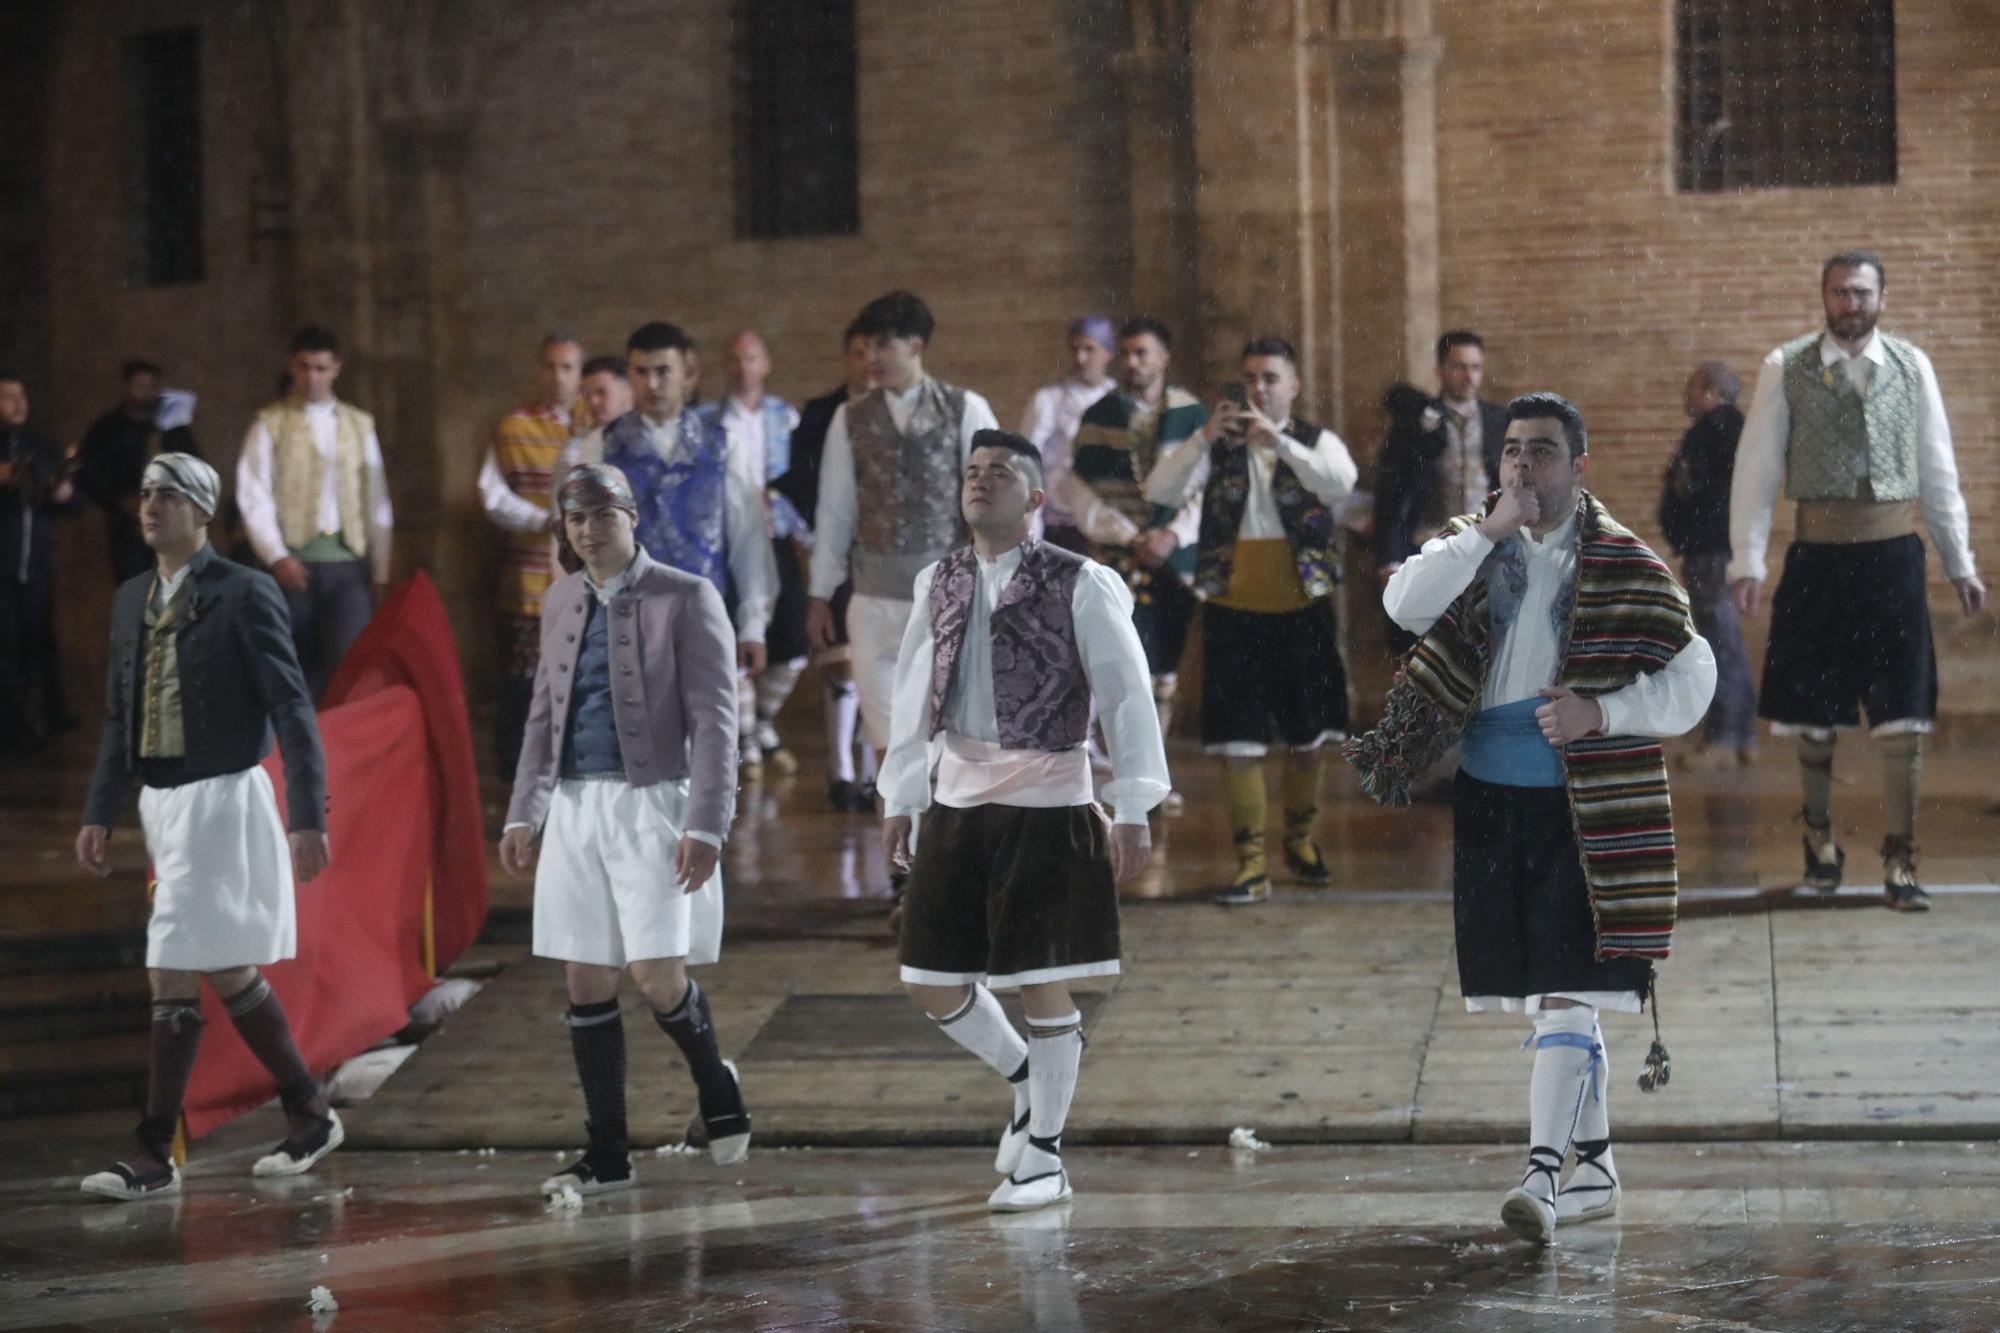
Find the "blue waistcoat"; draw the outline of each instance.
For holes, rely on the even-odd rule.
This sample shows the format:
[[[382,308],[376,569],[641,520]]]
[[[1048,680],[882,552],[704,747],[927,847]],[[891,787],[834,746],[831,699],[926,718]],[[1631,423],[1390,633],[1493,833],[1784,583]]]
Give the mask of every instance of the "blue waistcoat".
[[[682,415],[679,445],[670,459],[661,459],[649,441],[643,417],[636,410],[609,424],[604,433],[604,462],[620,469],[630,483],[637,505],[636,541],[651,557],[671,567],[709,580],[725,597],[729,591],[726,546],[726,436],[718,420],[689,412]]]
[[[606,610],[593,595],[587,601],[587,616],[581,647],[575,667],[561,770],[564,776],[623,771],[623,763],[613,706]]]

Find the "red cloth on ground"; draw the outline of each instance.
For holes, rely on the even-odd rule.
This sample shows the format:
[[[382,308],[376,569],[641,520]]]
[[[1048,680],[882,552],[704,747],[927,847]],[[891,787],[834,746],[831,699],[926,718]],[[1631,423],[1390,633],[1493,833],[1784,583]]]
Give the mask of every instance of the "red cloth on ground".
[[[330,865],[314,882],[297,886],[298,956],[262,969],[284,1005],[306,1066],[321,1075],[406,1025],[408,1007],[432,985],[422,952],[426,884],[431,888],[436,965],[441,969],[469,945],[485,921],[489,887],[481,811],[462,681],[444,608],[429,580],[421,572],[392,593],[350,650],[322,700],[319,722],[328,766]],[[204,986],[206,1039],[190,1084],[185,1113],[191,1136],[199,1137],[276,1094],[269,1076],[238,1038],[218,997]],[[283,772],[275,751],[265,762],[284,806]]]

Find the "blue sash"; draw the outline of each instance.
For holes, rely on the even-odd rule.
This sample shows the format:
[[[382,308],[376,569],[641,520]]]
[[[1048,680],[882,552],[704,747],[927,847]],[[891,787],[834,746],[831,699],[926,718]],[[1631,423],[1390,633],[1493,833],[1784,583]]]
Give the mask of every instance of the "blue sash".
[[[1467,725],[1461,740],[1461,768],[1473,778],[1495,785],[1544,788],[1565,786],[1565,774],[1559,750],[1544,737],[1534,713],[1548,701],[1538,696],[1478,712]]]

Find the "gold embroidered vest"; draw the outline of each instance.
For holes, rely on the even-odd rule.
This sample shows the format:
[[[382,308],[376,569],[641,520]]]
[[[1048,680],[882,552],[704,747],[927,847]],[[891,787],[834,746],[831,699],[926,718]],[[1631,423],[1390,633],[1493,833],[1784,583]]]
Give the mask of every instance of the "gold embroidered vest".
[[[281,533],[289,549],[296,551],[308,547],[321,532],[319,517],[326,462],[315,441],[302,404],[290,399],[263,408],[258,417],[273,442],[272,487]],[[373,429],[372,416],[343,402],[335,402],[335,472],[340,526],[336,535],[357,558],[368,555],[367,517],[373,502],[366,464],[366,442]]]

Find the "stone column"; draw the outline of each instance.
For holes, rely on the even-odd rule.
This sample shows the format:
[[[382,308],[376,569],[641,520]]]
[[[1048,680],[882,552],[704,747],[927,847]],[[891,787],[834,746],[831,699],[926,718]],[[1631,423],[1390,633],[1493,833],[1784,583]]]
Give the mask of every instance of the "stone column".
[[[1329,298],[1323,262],[1332,239],[1324,168],[1326,124],[1314,101],[1325,96],[1325,78],[1312,51],[1325,36],[1312,30],[1312,9],[1302,0],[1256,0],[1240,5],[1201,8],[1194,27],[1194,121],[1199,184],[1196,199],[1198,255],[1196,296],[1204,323],[1203,363],[1187,376],[1210,387],[1235,376],[1240,346],[1252,336],[1275,333],[1296,345],[1306,386],[1300,412],[1324,421],[1334,377],[1324,312]]]
[[[1201,321],[1196,294],[1196,165],[1189,21],[1190,0],[1135,0],[1131,5],[1133,48],[1114,57],[1114,70],[1124,86],[1132,238],[1126,314],[1148,313],[1166,321],[1176,332],[1177,352],[1184,355],[1200,344]]]
[[[419,568],[431,570],[451,613],[465,662],[487,661],[485,610],[491,580],[484,567],[492,545],[475,496],[482,424],[475,419],[473,370],[467,365],[465,299],[472,285],[462,242],[472,218],[465,188],[477,85],[472,60],[479,12],[463,0],[392,4],[379,0],[345,0],[337,6],[294,4],[289,32],[291,136],[296,214],[296,309],[299,320],[327,324],[340,336],[344,351],[340,392],[376,415],[396,519],[394,572],[398,579]],[[472,671],[467,684],[476,697],[485,691]]]
[[[1336,37],[1331,49],[1333,78],[1332,132],[1338,168],[1336,317],[1339,328],[1342,419],[1356,435],[1374,434],[1382,421],[1378,405],[1385,388],[1397,378],[1427,386],[1434,373],[1433,347],[1439,318],[1437,190],[1435,164],[1435,69],[1441,48],[1433,36]]]
[[[1390,384],[1400,379],[1428,388],[1434,379],[1434,344],[1440,315],[1438,214],[1435,157],[1435,73],[1442,46],[1431,33],[1426,0],[1334,0],[1333,37],[1328,46],[1332,93],[1329,115],[1336,193],[1331,234],[1335,360],[1338,367],[1336,426],[1361,465],[1363,486],[1373,488],[1375,456],[1387,426],[1379,402]],[[1372,552],[1352,542],[1343,614],[1357,728],[1377,716],[1391,672]]]

